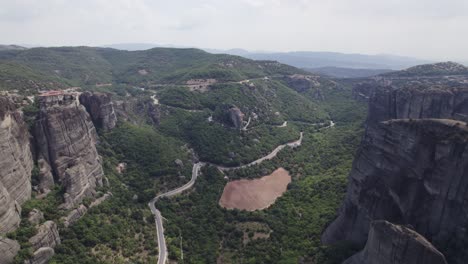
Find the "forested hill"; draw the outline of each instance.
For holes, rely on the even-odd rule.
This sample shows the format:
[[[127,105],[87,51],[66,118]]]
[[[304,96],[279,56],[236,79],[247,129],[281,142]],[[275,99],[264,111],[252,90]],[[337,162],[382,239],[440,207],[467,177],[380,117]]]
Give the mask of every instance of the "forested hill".
[[[238,81],[246,79],[263,77],[268,75],[302,73],[299,69],[272,61],[255,61],[232,55],[215,55],[196,49],[157,48],[141,51],[125,51],[107,48],[81,47],[58,47],[56,48],[37,48],[22,50],[8,50],[0,51],[0,86],[4,89],[20,89],[29,87],[60,86],[73,86],[92,85],[108,83],[182,83],[192,79],[216,79],[220,81]]]

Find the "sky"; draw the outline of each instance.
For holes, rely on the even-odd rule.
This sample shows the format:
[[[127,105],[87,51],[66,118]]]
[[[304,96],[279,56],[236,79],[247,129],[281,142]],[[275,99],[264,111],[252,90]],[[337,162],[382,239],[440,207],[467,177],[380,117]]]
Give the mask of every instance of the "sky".
[[[349,53],[380,54],[395,54],[433,60],[445,60],[468,61],[468,0],[78,0],[0,0],[0,43],[54,46],[73,46],[82,45],[95,46],[120,43],[149,43],[217,49],[243,48],[249,50],[276,51],[331,51]]]

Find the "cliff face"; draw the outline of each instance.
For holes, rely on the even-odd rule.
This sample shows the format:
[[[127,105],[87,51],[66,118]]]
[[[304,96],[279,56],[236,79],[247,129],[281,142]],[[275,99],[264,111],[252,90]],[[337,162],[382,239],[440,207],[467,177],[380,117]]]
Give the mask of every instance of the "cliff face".
[[[19,250],[20,250],[20,246],[16,241],[5,238],[0,237],[0,263],[4,264],[8,264],[13,263],[14,258]]]
[[[56,182],[60,183],[64,187],[65,191],[64,197],[65,201],[64,208],[71,208],[81,202],[84,197],[94,196],[96,186],[102,185],[103,172],[100,159],[95,146],[97,138],[96,131],[91,119],[84,106],[80,105],[76,94],[63,94],[54,96],[44,96],[39,98],[41,107],[35,133],[38,146],[38,159],[43,160],[50,166]],[[47,166],[41,167],[41,174],[48,175]]]
[[[93,122],[96,126],[105,130],[110,130],[114,128],[116,124],[117,119],[113,104],[111,100],[111,95],[103,93],[95,92],[93,93],[89,92],[85,92],[80,95],[79,100],[86,109],[90,115]]]
[[[29,134],[27,126],[23,120],[21,112],[17,110],[14,102],[6,97],[0,97],[0,234],[4,234],[17,228],[20,220],[20,205],[31,197],[31,172],[33,165],[33,160],[30,148]]]
[[[345,261],[343,264],[371,264],[375,263],[384,264],[447,264],[443,255],[428,241],[422,236],[416,232],[406,227],[392,224],[384,220],[372,221],[366,246],[363,250]]]
[[[380,121],[384,121],[392,119],[408,119],[434,118],[451,119],[468,121],[468,87],[458,87],[454,88],[422,85],[420,87],[411,85],[408,85],[397,90],[395,87],[379,87],[374,90],[369,103],[369,109],[368,124],[372,124]]]
[[[31,259],[25,262],[25,264],[43,264],[47,263],[52,258],[55,253],[54,248],[61,243],[59,234],[56,223],[52,221],[47,221],[38,228],[37,234],[30,238],[29,240],[34,250],[35,250]]]
[[[31,197],[31,172],[34,163],[31,152],[28,128],[23,120],[21,112],[17,110],[13,102],[8,97],[0,97],[0,181],[13,200],[17,201],[21,205]]]
[[[236,129],[241,129],[243,124],[244,115],[238,107],[233,107],[229,109],[229,116],[233,125]]]
[[[41,225],[38,229],[37,234],[30,238],[29,241],[34,249],[35,250],[45,247],[53,248],[61,243],[60,237],[58,232],[57,225],[52,221],[46,221],[45,223]]]
[[[20,220],[20,212],[21,212],[19,204],[13,199],[11,197],[8,192],[3,186],[0,181],[0,234],[5,234],[9,232],[13,231],[19,226]]]
[[[396,223],[410,224],[420,233],[433,242],[448,240],[468,224],[468,216],[465,212],[468,207],[468,138],[468,128],[464,122],[451,120],[435,119],[411,120],[405,119],[388,121],[368,127],[354,162],[349,178],[347,194],[338,217],[326,230],[322,238],[324,243],[331,243],[341,240],[349,240],[363,245],[366,241],[371,220],[383,219]]]

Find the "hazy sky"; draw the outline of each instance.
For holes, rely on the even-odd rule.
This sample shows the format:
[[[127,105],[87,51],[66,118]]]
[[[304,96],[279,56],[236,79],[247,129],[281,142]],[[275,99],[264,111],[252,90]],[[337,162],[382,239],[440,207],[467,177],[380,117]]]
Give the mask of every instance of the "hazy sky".
[[[59,45],[99,45],[117,43],[154,43],[224,49],[239,48],[254,50],[287,51],[296,50],[321,51],[335,51],[351,53],[388,53],[413,56],[427,59],[468,61],[468,0],[0,0],[0,43],[7,44],[17,43],[24,44]]]

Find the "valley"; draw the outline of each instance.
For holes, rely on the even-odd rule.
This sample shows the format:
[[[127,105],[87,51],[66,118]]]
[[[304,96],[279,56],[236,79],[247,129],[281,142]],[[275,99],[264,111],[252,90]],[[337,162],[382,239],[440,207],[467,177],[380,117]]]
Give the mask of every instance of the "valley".
[[[465,236],[460,233],[468,222],[464,215],[465,161],[468,68],[452,62],[424,65],[370,77],[334,78],[315,74],[273,61],[255,61],[236,56],[211,54],[197,49],[156,48],[140,52],[88,47],[61,47],[5,50],[0,52],[0,146],[3,152],[0,167],[0,219],[0,263],[53,263],[302,263],[322,264],[347,263],[376,263],[392,257],[374,250],[378,244],[406,259],[430,258],[439,263],[461,263],[465,256]],[[419,256],[405,255],[407,244],[422,250]]]

